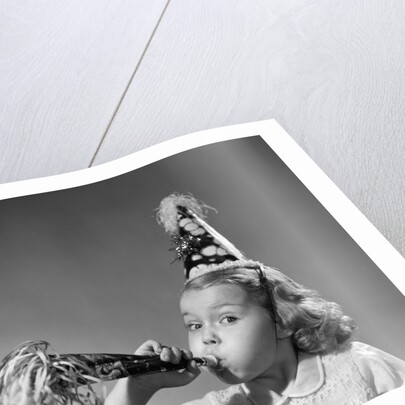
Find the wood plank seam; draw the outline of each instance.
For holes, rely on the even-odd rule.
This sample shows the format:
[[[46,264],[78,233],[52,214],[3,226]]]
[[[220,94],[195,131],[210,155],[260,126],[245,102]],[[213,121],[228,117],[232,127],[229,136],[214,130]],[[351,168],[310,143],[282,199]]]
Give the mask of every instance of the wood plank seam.
[[[171,1],[172,0],[168,0],[165,5],[159,18],[153,30],[149,39],[146,44],[144,49],[141,55],[128,82],[118,103],[104,132],[89,164],[88,168],[92,167],[95,160],[115,118],[122,103],[129,89],[138,70],[149,47],[162,20]]]

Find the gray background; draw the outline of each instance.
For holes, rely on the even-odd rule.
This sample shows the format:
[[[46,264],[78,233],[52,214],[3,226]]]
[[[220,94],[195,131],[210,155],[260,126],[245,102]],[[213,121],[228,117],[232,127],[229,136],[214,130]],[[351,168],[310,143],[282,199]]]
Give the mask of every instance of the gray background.
[[[402,295],[259,137],[255,137],[214,144],[176,155],[122,176],[82,187],[0,201],[0,267],[1,271],[0,298],[1,358],[21,341],[28,339],[42,339],[50,341],[59,352],[133,352],[145,339],[154,338],[168,345],[187,346],[186,335],[178,310],[178,294],[183,282],[183,270],[179,263],[169,264],[174,256],[170,250],[169,238],[156,223],[153,210],[162,198],[174,191],[190,192],[219,211],[210,215],[209,222],[250,257],[279,268],[297,281],[318,290],[327,298],[341,303],[345,312],[355,318],[360,326],[355,338],[403,358],[405,354],[402,338],[405,334],[403,318],[405,303]],[[206,373],[188,387],[170,390],[170,398],[164,390],[153,398],[152,403],[178,404],[185,400],[202,396],[205,391],[220,386]]]

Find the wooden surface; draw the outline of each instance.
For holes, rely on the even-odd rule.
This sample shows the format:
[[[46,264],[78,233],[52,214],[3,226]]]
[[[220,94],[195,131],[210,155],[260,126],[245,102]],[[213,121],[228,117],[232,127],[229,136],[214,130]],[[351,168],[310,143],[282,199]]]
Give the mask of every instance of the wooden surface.
[[[134,73],[166,3],[162,0],[142,1],[124,0],[118,1],[78,0],[57,2],[49,0],[30,0],[22,2],[3,1],[0,13],[0,146],[0,182],[7,182],[68,172],[88,167],[114,114],[122,96]]]
[[[309,1],[212,0],[126,1],[86,1],[56,2],[44,1],[4,2],[0,14],[0,113],[0,183],[8,182],[74,171],[116,159],[167,139],[200,130],[245,122],[275,118],[300,145],[401,253],[405,255],[405,162],[404,110],[405,104],[405,28],[405,5],[401,0]]]

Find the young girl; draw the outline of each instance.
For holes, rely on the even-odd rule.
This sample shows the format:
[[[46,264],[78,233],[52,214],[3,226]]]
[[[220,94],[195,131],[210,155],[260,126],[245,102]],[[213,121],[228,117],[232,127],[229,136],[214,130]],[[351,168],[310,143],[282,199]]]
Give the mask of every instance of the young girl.
[[[322,299],[315,291],[304,288],[277,270],[248,259],[226,239],[207,224],[202,217],[204,207],[188,196],[171,195],[162,201],[158,215],[159,220],[175,240],[177,256],[184,261],[187,279],[181,295],[180,307],[188,332],[190,351],[172,347],[166,347],[154,340],[146,341],[135,353],[142,355],[160,355],[162,360],[178,364],[182,358],[189,359],[187,370],[137,376],[119,381],[106,401],[108,405],[135,405],[146,404],[155,392],[163,388],[186,385],[198,377],[200,371],[191,356],[214,356],[218,363],[208,370],[231,387],[224,390],[209,393],[201,399],[189,402],[188,405],[201,405],[340,404],[362,404],[375,397],[402,385],[405,379],[405,362],[365,344],[349,341],[355,328],[353,320],[344,315],[337,304]]]

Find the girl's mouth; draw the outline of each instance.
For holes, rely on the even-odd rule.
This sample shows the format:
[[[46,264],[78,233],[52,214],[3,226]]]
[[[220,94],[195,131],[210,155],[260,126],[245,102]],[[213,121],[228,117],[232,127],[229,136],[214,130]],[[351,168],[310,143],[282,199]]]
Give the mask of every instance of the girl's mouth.
[[[200,365],[203,366],[205,366],[209,368],[213,368],[213,369],[217,367],[219,363],[219,359],[212,355],[207,355],[203,357],[198,359],[199,360],[201,361]]]
[[[212,370],[221,370],[224,368],[222,359],[212,354],[208,354],[203,357],[208,360],[207,363],[208,364],[205,364],[206,367]]]
[[[213,372],[218,372],[224,370],[225,368],[225,367],[224,363],[222,359],[216,358],[217,362],[215,366],[214,367],[210,367],[210,368],[215,371]]]

